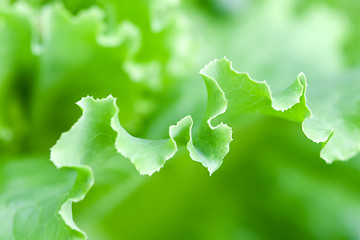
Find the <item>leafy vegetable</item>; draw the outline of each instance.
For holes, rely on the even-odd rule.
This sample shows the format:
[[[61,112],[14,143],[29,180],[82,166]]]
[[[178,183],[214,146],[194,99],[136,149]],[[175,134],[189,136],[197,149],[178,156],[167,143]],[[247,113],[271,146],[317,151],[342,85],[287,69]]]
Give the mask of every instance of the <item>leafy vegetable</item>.
[[[355,93],[358,89],[357,79],[360,79],[360,75],[358,71],[354,71],[346,75],[346,80],[342,81],[338,80],[343,76],[335,77],[331,82],[326,94],[319,92],[316,99],[313,103],[314,107],[314,117],[306,120],[303,125],[304,132],[309,138],[315,142],[324,142],[321,152],[321,157],[325,160],[330,163],[336,160],[347,160],[358,154],[360,150],[359,147],[359,128],[358,124],[359,120],[358,108],[359,100]],[[342,95],[345,91],[347,95]],[[348,89],[350,85],[352,89]],[[340,93],[336,93],[341,89]]]
[[[68,169],[64,170],[56,170],[52,164],[43,157],[34,156],[20,159],[2,159],[1,168],[1,201],[0,205],[1,213],[0,223],[1,228],[0,235],[1,239],[47,239],[51,238],[60,239],[75,239],[81,236],[65,224],[58,212],[64,201],[69,197],[69,193],[76,175],[74,171]]]
[[[21,0],[0,2],[0,175],[0,239],[283,239],[358,239],[359,198],[358,159],[360,137],[359,122],[359,97],[358,40],[359,5],[351,0],[340,3],[319,1],[308,2],[268,1],[164,1],[152,0],[118,1],[104,0],[82,1]],[[346,163],[326,164],[318,158],[319,147],[305,138],[321,144],[320,156],[328,163],[338,160],[356,159]],[[208,176],[199,164],[193,164],[189,159],[201,163],[212,176]],[[82,112],[74,105],[77,100]]]

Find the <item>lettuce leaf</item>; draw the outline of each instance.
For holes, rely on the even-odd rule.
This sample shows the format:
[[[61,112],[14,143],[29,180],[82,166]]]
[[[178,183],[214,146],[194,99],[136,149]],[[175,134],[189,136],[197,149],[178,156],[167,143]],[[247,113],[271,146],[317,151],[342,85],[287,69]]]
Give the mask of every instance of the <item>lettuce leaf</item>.
[[[309,103],[313,112],[313,117],[306,119],[303,124],[303,131],[308,138],[317,143],[321,143],[322,147],[320,155],[326,162],[330,163],[336,160],[347,160],[357,155],[360,151],[360,134],[359,123],[360,119],[359,112],[359,106],[360,100],[357,93],[360,89],[358,83],[360,78],[360,74],[359,70],[353,70],[346,74],[331,77],[327,86],[322,88],[322,82],[314,82],[313,87],[320,90],[310,92],[310,99]]]
[[[76,171],[69,169],[58,170],[43,156],[35,156],[31,157],[20,157],[16,158],[10,157],[1,160],[0,173],[0,238],[5,240],[16,239],[80,239],[82,235],[70,228],[63,220],[58,212],[64,201],[68,198],[76,176]]]
[[[82,200],[93,185],[96,178],[93,172],[107,161],[120,161],[122,155],[131,160],[140,173],[150,175],[160,170],[168,159],[172,158],[179,147],[186,146],[192,159],[200,163],[207,168],[211,174],[219,168],[225,156],[229,151],[229,145],[232,139],[232,129],[225,124],[213,125],[212,121],[227,110],[227,106],[236,113],[244,111],[258,111],[268,114],[278,116],[295,121],[302,121],[309,116],[310,112],[306,105],[305,98],[306,80],[304,75],[300,74],[293,84],[277,96],[272,97],[271,92],[267,84],[254,81],[248,75],[235,72],[227,59],[213,61],[203,69],[201,73],[207,88],[208,102],[204,117],[196,133],[192,133],[193,120],[189,115],[174,125],[169,127],[169,139],[157,140],[143,139],[131,136],[121,125],[119,121],[119,110],[114,99],[111,95],[105,99],[96,100],[90,97],[83,98],[78,104],[83,109],[83,115],[71,129],[62,135],[51,151],[51,159],[58,168],[69,167],[78,171],[78,177],[74,184],[72,194],[62,206],[59,212],[66,224],[79,234],[85,235],[76,225],[72,218],[72,203]]]
[[[232,15],[200,26],[195,17],[187,19],[177,0],[123,2],[99,1],[89,4],[79,4],[80,11],[70,11],[70,1],[64,5],[56,3],[42,5],[41,1],[18,1],[14,4],[0,3],[0,58],[4,63],[0,71],[0,137],[1,157],[10,151],[9,146],[24,153],[47,149],[55,140],[78,116],[73,102],[83,96],[89,95],[101,98],[111,93],[115,96],[97,100],[88,96],[77,103],[84,113],[71,129],[62,135],[51,151],[51,160],[60,170],[51,169],[46,158],[1,159],[0,206],[0,239],[23,239],[27,237],[37,239],[87,239],[83,229],[92,236],[101,218],[110,214],[123,199],[148,178],[137,174],[150,175],[159,170],[180,151],[181,157],[185,159],[184,152],[193,160],[202,164],[212,174],[220,167],[229,151],[233,133],[231,127],[238,132],[239,125],[233,124],[238,119],[245,119],[253,112],[285,119],[302,124],[303,132],[313,141],[322,143],[321,157],[330,162],[337,159],[346,160],[356,155],[360,149],[359,115],[357,95],[359,74],[356,70],[347,75],[338,73],[340,59],[337,48],[346,29],[346,22],[331,12],[323,10],[296,18],[288,13],[294,4],[283,5],[283,0],[261,4],[255,14],[235,14],[235,9],[227,9]],[[235,71],[228,59],[215,60],[200,71],[207,90],[192,74],[201,62],[229,52],[241,69],[250,69],[257,77],[262,74],[281,79],[275,84],[255,81],[248,74]],[[291,192],[292,186],[299,190],[304,182],[309,189],[318,180],[299,174],[296,181],[296,169],[280,169],[281,177],[294,177],[294,184],[281,180],[286,193],[311,198],[314,190],[306,190],[304,194]],[[86,225],[76,225],[82,222],[73,215],[73,205],[86,197],[90,199]],[[311,81],[308,90],[305,75],[300,73],[291,85],[279,93],[276,87],[288,85],[286,74],[300,69],[305,70]],[[248,131],[246,135],[242,132],[233,135],[242,142],[233,148],[237,148],[251,139],[258,138],[264,133]],[[187,32],[188,20],[203,38],[203,42]],[[358,208],[355,202],[345,200],[353,196],[349,193],[340,201]],[[330,25],[323,35],[314,34],[325,23]],[[264,174],[276,173],[276,167],[265,165]],[[321,213],[331,210],[337,205],[328,203]],[[230,233],[224,232],[216,238],[233,237]],[[233,162],[243,158],[252,159],[249,155],[233,158]],[[223,221],[221,230],[226,229],[230,221]],[[356,237],[356,227],[349,227],[351,234]],[[257,156],[257,147],[251,147],[253,156]],[[207,103],[201,94],[207,92]],[[330,184],[319,183],[319,189]],[[190,49],[193,43],[199,44],[195,49]],[[326,192],[326,196],[333,197],[334,193]],[[196,10],[195,14],[201,16],[203,12]],[[339,214],[336,219],[341,219],[345,214]],[[107,239],[102,235],[98,235],[98,239]],[[280,158],[292,158],[284,154]],[[233,39],[240,39],[241,45]],[[210,233],[204,238],[211,239]],[[315,72],[327,72],[322,75]]]

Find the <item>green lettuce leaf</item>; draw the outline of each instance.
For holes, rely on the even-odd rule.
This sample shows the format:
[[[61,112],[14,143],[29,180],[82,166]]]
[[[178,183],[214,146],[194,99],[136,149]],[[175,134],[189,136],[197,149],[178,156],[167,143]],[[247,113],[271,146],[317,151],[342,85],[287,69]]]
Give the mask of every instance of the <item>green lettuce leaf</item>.
[[[160,1],[138,1],[138,9],[132,9],[133,3],[100,1],[74,14],[61,2],[16,1],[12,3],[2,3],[0,10],[1,51],[0,60],[4,63],[0,71],[0,147],[27,145],[23,148],[40,149],[49,148],[56,140],[61,132],[65,131],[79,116],[73,103],[84,96],[105,97],[109,95],[109,89],[114,89],[111,93],[120,100],[119,104],[123,112],[122,123],[133,133],[141,135],[147,127],[146,122],[159,108],[163,90],[172,87],[172,83],[182,75],[187,66],[191,66],[188,51],[184,51],[191,41],[186,40],[185,29],[181,23],[182,13],[175,7],[179,4],[173,1]],[[53,108],[59,109],[56,113],[52,112]]]
[[[78,175],[73,187],[70,197],[63,203],[59,212],[66,224],[84,238],[86,238],[85,233],[80,230],[74,222],[72,216],[72,203],[82,200],[94,184],[94,178],[104,178],[108,173],[106,165],[112,168],[117,168],[121,171],[125,171],[129,168],[124,165],[124,160],[116,150],[114,144],[116,136],[116,132],[110,126],[111,117],[115,115],[117,108],[114,102],[114,98],[110,97],[102,100],[95,100],[89,97],[83,99],[78,103],[83,110],[83,115],[73,127],[67,132],[63,134],[56,144],[51,150],[51,159],[58,168],[72,168],[77,170]],[[124,179],[118,184],[124,184]],[[132,175],[130,170],[130,176]]]
[[[180,146],[186,146],[192,159],[206,167],[211,174],[221,166],[224,157],[229,151],[229,145],[232,140],[232,129],[223,123],[213,124],[215,118],[226,112],[227,107],[237,113],[245,111],[258,111],[268,114],[278,116],[295,121],[302,121],[309,116],[310,112],[306,105],[305,98],[306,80],[304,75],[300,74],[294,83],[280,94],[273,97],[267,84],[256,82],[247,75],[238,73],[233,70],[228,59],[214,60],[201,71],[207,89],[208,99],[207,107],[203,119],[195,133],[193,133],[193,120],[189,115],[174,125],[169,127],[169,139],[157,140],[143,139],[132,136],[121,126],[119,119],[121,112],[116,105],[116,99],[110,96],[105,99],[96,100],[90,97],[83,98],[78,104],[83,109],[83,115],[71,129],[62,135],[51,151],[51,159],[58,168],[69,167],[77,170],[78,176],[73,188],[72,194],[62,206],[59,212],[68,226],[79,233],[85,235],[75,224],[72,217],[72,203],[82,200],[93,185],[96,178],[94,174],[105,162],[122,161],[121,155],[129,159],[140,173],[150,175],[162,168],[166,161],[174,156]]]
[[[174,109],[168,112],[175,121],[156,121],[163,117],[158,114],[148,122],[148,118],[166,97],[158,97],[171,93],[167,87],[175,88],[184,84],[173,79],[180,79],[193,69],[192,59],[188,59],[190,38],[181,32],[186,28],[177,7],[179,1],[138,1],[136,11],[132,10],[134,3],[115,3],[105,1],[100,5],[81,11],[74,17],[62,4],[51,4],[35,8],[20,2],[1,9],[0,22],[1,59],[4,65],[0,70],[0,139],[7,142],[14,135],[25,143],[12,142],[11,146],[37,144],[45,147],[78,116],[68,106],[81,96],[92,95],[96,97],[108,96],[110,90],[118,100],[111,96],[105,99],[84,98],[78,103],[83,110],[83,115],[70,131],[62,135],[51,151],[51,159],[58,168],[67,168],[57,171],[28,159],[28,163],[4,163],[0,170],[4,172],[0,190],[2,210],[0,238],[8,239],[29,237],[36,239],[73,238],[85,239],[86,235],[76,223],[73,217],[73,203],[81,201],[88,194],[95,190],[105,194],[91,206],[92,217],[108,214],[120,200],[119,189],[134,188],[146,178],[137,175],[135,168],[142,174],[150,175],[162,168],[166,162],[174,156],[180,147],[186,147],[191,158],[206,167],[211,174],[220,167],[232,141],[232,121],[254,112],[286,119],[303,124],[303,131],[312,141],[324,143],[321,155],[328,163],[338,159],[344,160],[358,154],[360,138],[358,106],[359,101],[357,97],[359,73],[337,77],[325,84],[321,81],[311,84],[318,91],[307,91],[307,82],[304,74],[299,74],[294,82],[284,91],[274,94],[267,83],[254,81],[245,73],[237,73],[227,59],[215,60],[201,70],[208,95],[206,109],[200,121],[195,115],[180,114]],[[305,62],[314,69],[337,71],[337,55],[314,54],[313,47],[303,51],[302,46],[306,45],[298,35],[309,36],[308,41],[326,39],[326,43],[318,42],[318,46],[335,51],[339,38],[320,38],[312,32],[333,16],[326,11],[312,17],[303,24],[286,15],[278,14],[277,9],[283,1],[278,1],[271,11],[272,2],[263,6],[242,31],[234,31],[235,22],[221,34],[212,32],[206,40],[214,41],[216,45],[206,44],[206,48],[215,49],[223,55],[222,47],[243,59],[254,69],[258,68],[258,55],[264,54],[265,58],[260,58],[264,76],[267,71],[290,72],[301,62]],[[273,41],[285,49],[282,55],[258,51],[256,55],[250,46],[263,41],[263,36],[272,36]],[[153,125],[170,126],[183,116],[187,116],[168,128],[167,139],[156,140],[138,137],[151,136],[142,130],[157,131]],[[272,18],[280,29],[267,28],[266,35],[258,23],[259,14],[262,22]],[[335,18],[330,36],[341,33],[342,26]],[[199,96],[194,101],[188,94],[183,94],[187,99],[184,109],[198,104]],[[31,179],[36,179],[37,170],[49,172],[33,185]],[[24,83],[31,86],[31,90],[24,95],[21,87]],[[291,67],[280,64],[280,57],[290,62]],[[239,48],[236,36],[246,37]],[[233,45],[242,50],[248,55],[235,53]],[[245,33],[257,28],[258,37]],[[213,50],[205,51],[199,50],[201,57],[208,56],[203,52],[214,54]],[[190,77],[187,83],[195,89],[194,79]],[[263,48],[272,50],[273,45],[263,44]],[[235,37],[229,37],[226,31],[235,32]],[[48,180],[51,190],[43,186]],[[231,40],[232,44],[226,44],[223,38]],[[239,139],[248,139],[245,135],[239,134]],[[285,14],[290,7],[286,5],[283,10]],[[28,196],[20,196],[20,192],[26,192]],[[282,41],[278,41],[278,37],[287,37]],[[13,221],[5,221],[7,215]],[[43,227],[51,226],[48,232]],[[31,169],[27,173],[22,167]],[[342,78],[349,79],[342,84]],[[248,56],[254,56],[250,62]],[[317,62],[323,63],[319,68]]]
[[[197,150],[194,146],[191,139],[191,134],[192,120],[190,116],[186,117],[180,121],[175,126],[171,126],[169,131],[170,139],[164,140],[149,140],[136,138],[128,134],[121,126],[118,119],[118,109],[112,96],[101,100],[95,100],[89,97],[82,99],[78,104],[83,110],[83,115],[75,125],[66,133],[64,133],[56,144],[51,150],[51,159],[58,168],[68,167],[76,169],[78,173],[71,195],[62,205],[59,212],[66,224],[78,234],[85,238],[85,233],[80,230],[74,222],[72,216],[72,203],[82,200],[94,183],[94,172],[108,162],[120,161],[124,159],[116,152],[115,148],[126,157],[130,158],[132,162],[141,173],[150,175],[161,168],[167,160],[173,156],[177,150],[177,146],[187,144],[191,156],[194,160],[202,162],[204,166],[209,167],[210,174],[219,167],[219,163],[222,159],[217,159],[218,154],[226,154],[228,150],[228,145],[231,140],[231,132],[229,128],[222,124],[216,127],[208,126],[208,138],[214,138],[211,142],[216,148],[210,153],[206,153],[212,158],[208,158]],[[215,108],[209,108],[210,113],[216,114],[225,106],[220,106],[220,110]],[[222,145],[216,146],[217,142],[221,141],[227,139]],[[224,149],[219,148],[226,144]],[[219,92],[217,87],[215,91]]]
[[[60,207],[68,197],[71,190],[76,176],[76,171],[68,169],[57,170],[44,156],[39,157],[35,156],[33,157],[9,157],[5,159],[1,159],[0,174],[0,238],[4,240],[19,239],[81,239],[82,235],[73,230],[66,224],[58,213]]]
[[[320,155],[326,162],[330,163],[336,160],[347,160],[357,155],[360,151],[360,129],[359,124],[360,120],[359,109],[360,99],[358,95],[360,88],[359,82],[360,76],[359,70],[355,70],[345,74],[332,77],[327,85],[323,88],[323,82],[314,82],[313,89],[323,89],[316,91],[310,91],[309,98],[309,103],[313,112],[313,116],[305,120],[303,124],[303,131],[308,138],[317,143],[322,143],[322,147]]]
[[[246,112],[259,112],[264,114],[271,115],[297,122],[302,122],[312,114],[306,104],[306,99],[305,97],[307,84],[305,75],[301,72],[294,82],[286,89],[278,94],[273,95],[268,84],[264,81],[262,82],[258,82],[250,78],[247,73],[238,73],[232,68],[231,63],[225,58],[213,61],[203,69],[201,71],[204,80],[211,79],[216,82],[224,93],[228,103],[229,112],[233,114],[240,114]]]

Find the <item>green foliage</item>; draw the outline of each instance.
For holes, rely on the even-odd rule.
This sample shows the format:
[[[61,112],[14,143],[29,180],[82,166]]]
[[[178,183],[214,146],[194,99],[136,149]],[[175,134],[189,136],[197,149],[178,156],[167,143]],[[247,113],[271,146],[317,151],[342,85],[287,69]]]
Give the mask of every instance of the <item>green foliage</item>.
[[[358,154],[360,150],[359,80],[358,41],[360,20],[358,16],[359,5],[351,0],[339,3],[335,1],[289,2],[284,0],[268,1],[207,1],[147,0],[125,1],[100,0],[88,1],[1,1],[0,6],[0,163],[0,239],[301,239],[359,239],[358,220],[360,216]],[[356,158],[348,163],[324,164],[351,158]]]
[[[1,168],[1,200],[0,204],[1,214],[0,222],[1,228],[0,235],[1,239],[70,239],[76,239],[80,237],[78,233],[74,232],[69,226],[65,224],[58,212],[62,204],[67,199],[76,175],[74,171],[68,170],[58,170],[41,156],[30,157],[15,159],[2,159]]]

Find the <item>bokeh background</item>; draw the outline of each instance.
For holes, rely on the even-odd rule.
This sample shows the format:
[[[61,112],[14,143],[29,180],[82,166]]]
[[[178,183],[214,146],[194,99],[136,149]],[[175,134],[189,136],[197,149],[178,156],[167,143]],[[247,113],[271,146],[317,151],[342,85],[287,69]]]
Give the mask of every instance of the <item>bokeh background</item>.
[[[120,1],[111,0],[17,1],[0,1],[0,124],[1,192],[9,186],[21,186],[25,198],[35,193],[27,189],[26,176],[31,176],[34,185],[46,182],[58,182],[59,192],[69,190],[73,183],[75,171],[70,169],[57,170],[49,160],[49,151],[61,134],[69,129],[82,114],[75,102],[88,95],[100,98],[113,94],[121,111],[120,120],[126,130],[135,136],[153,139],[167,138],[169,126],[189,114],[198,122],[206,108],[206,89],[198,71],[212,60],[226,56],[238,72],[249,72],[251,77],[259,81],[266,80],[275,93],[284,89],[294,81],[298,73],[304,72],[308,79],[308,105],[314,112],[331,111],[330,105],[353,107],[358,110],[360,71],[360,1],[356,0],[178,0],[142,0]],[[190,159],[186,150],[182,149],[157,173],[150,177],[140,175],[126,158],[99,166],[95,171],[95,184],[84,200],[73,205],[75,223],[93,239],[191,239],[195,240],[284,239],[360,239],[360,158],[356,157],[347,161],[328,164],[320,158],[321,144],[317,144],[306,138],[299,124],[251,113],[230,116],[226,122],[232,127],[234,140],[221,168],[210,177],[206,169]],[[5,209],[0,207],[0,217],[5,218]],[[31,228],[28,222],[23,225]]]

